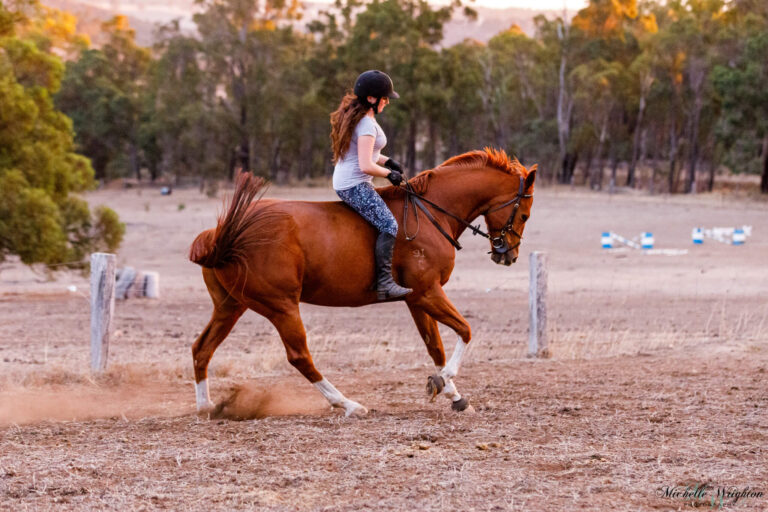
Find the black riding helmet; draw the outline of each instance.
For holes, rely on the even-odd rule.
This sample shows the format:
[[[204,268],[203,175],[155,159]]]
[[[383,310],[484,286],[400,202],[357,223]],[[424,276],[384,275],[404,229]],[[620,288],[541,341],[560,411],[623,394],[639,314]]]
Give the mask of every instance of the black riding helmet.
[[[373,108],[374,115],[378,113],[378,107],[382,97],[395,98],[399,98],[399,94],[394,91],[393,83],[391,79],[387,74],[377,70],[370,70],[361,74],[356,80],[354,88],[354,93],[362,104],[369,108]],[[372,103],[368,101],[367,96],[375,97],[376,101]]]

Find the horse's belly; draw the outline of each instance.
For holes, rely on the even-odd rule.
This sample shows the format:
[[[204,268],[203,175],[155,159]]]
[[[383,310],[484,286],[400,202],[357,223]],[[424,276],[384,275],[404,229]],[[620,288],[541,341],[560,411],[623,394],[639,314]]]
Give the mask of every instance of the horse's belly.
[[[375,272],[374,247],[377,231],[357,214],[341,204],[327,203],[306,203],[292,212],[298,229],[296,233],[304,255],[304,265],[301,301],[318,305],[351,307],[369,304],[376,301],[376,295],[373,287]]]

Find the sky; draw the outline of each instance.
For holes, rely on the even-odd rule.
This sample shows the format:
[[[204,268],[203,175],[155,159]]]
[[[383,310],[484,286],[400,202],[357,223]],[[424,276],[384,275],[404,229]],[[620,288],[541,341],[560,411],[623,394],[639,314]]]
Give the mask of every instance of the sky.
[[[536,9],[562,9],[565,3],[569,11],[576,11],[586,6],[588,0],[475,0],[475,2],[467,2],[468,5],[472,5],[497,8],[518,7]],[[434,0],[429,3],[449,3],[439,0]]]

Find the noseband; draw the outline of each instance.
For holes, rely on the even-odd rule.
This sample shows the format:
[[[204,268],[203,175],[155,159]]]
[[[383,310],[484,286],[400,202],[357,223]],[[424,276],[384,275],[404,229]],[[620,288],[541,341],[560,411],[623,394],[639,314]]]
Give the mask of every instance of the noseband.
[[[463,249],[458,241],[444,230],[423,203],[427,203],[437,210],[453,218],[472,231],[474,235],[480,235],[490,240],[494,254],[503,254],[521,245],[522,236],[513,229],[513,224],[522,198],[532,198],[533,194],[524,194],[524,179],[521,175],[518,193],[514,198],[494,208],[490,208],[480,215],[486,216],[491,213],[513,204],[513,209],[507,221],[499,231],[499,236],[492,236],[484,231],[478,226],[474,226],[469,222],[444,209],[438,205],[415,192],[409,182],[405,181],[405,190],[408,196],[404,203],[404,212],[403,219],[404,229],[407,229],[408,203],[413,202],[415,215],[417,222],[417,231],[412,236],[405,232],[405,236],[408,241],[415,239],[419,229],[418,209],[422,210],[430,221],[449,242],[458,250]],[[511,233],[518,238],[517,244],[510,247],[505,237],[506,233]]]
[[[522,239],[522,235],[516,232],[513,228],[514,221],[519,208],[521,198],[531,198],[533,194],[524,194],[524,179],[521,175],[519,190],[515,198],[483,213],[481,215],[485,216],[492,212],[497,211],[513,203],[513,209],[508,219],[496,237],[485,236],[490,239],[494,254],[503,254],[520,246]],[[507,232],[511,233],[518,238],[517,243],[510,247],[505,236]]]

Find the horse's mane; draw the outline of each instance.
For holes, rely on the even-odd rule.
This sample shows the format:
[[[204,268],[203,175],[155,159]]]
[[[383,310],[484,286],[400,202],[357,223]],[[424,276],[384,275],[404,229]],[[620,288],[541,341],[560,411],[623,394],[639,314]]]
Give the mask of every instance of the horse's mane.
[[[470,151],[450,158],[432,170],[425,170],[409,180],[415,192],[421,195],[427,192],[427,187],[430,176],[444,167],[469,167],[486,166],[510,174],[519,173],[522,177],[527,177],[529,170],[522,165],[517,158],[510,158],[503,149],[497,150],[486,146],[483,150]],[[404,192],[398,187],[389,186],[376,189],[384,199],[388,199],[401,196]]]
[[[432,170],[425,170],[407,181],[418,195],[426,194],[429,178],[436,171]],[[406,192],[400,187],[396,187],[391,185],[389,186],[381,187],[376,189],[383,199],[390,199],[402,196]]]
[[[483,150],[477,150],[464,153],[450,158],[438,166],[438,169],[447,166],[474,166],[483,165],[510,174],[520,173],[521,176],[526,177],[529,171],[521,164],[517,158],[510,158],[503,149],[497,150],[486,146]]]

